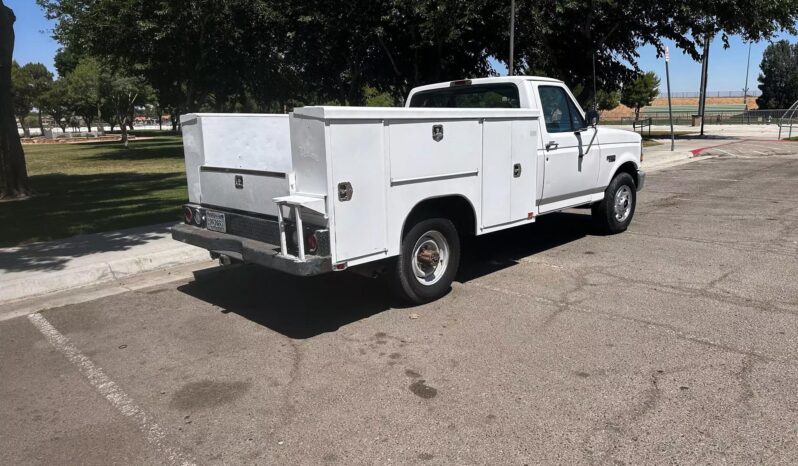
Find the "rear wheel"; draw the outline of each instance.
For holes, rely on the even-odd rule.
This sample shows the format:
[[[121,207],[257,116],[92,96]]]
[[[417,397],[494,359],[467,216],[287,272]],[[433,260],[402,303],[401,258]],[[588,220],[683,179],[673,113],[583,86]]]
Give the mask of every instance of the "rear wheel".
[[[615,176],[606,189],[604,199],[592,205],[592,217],[597,228],[604,233],[613,234],[625,231],[631,222],[634,215],[636,204],[636,187],[633,177],[627,173],[623,172]]]
[[[456,228],[450,220],[443,218],[431,218],[417,223],[404,236],[393,279],[396,290],[401,298],[415,304],[420,304],[436,300],[443,296],[448,292],[459,267],[460,255],[460,242]]]

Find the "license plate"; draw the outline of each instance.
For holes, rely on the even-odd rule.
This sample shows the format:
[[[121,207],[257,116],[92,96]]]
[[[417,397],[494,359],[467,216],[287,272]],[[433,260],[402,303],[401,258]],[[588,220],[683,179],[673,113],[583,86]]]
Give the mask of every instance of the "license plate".
[[[226,233],[226,225],[225,214],[220,212],[212,211],[208,210],[206,213],[206,226],[208,230]]]

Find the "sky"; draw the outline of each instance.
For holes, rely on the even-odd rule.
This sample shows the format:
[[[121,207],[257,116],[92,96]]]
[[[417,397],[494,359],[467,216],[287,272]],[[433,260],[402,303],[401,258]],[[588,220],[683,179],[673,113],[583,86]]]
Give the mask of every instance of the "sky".
[[[54,72],[53,59],[59,45],[49,36],[54,24],[45,18],[44,13],[33,0],[5,0],[5,4],[14,10],[17,17],[15,25],[16,40],[14,58],[21,64],[32,62],[40,62]],[[710,57],[708,91],[740,91],[745,87],[746,65],[748,46],[739,36],[731,36],[729,49],[724,49],[720,38],[716,38],[711,45]],[[672,92],[697,92],[699,87],[700,71],[700,63],[694,61],[671,43],[666,40],[671,52],[670,71]],[[654,71],[661,79],[663,92],[665,85],[665,68],[664,59],[657,58],[655,48],[649,45],[639,48],[639,65],[643,71]],[[748,89],[756,89],[759,66],[767,41],[751,45],[751,57]],[[506,67],[503,63],[492,61],[494,68],[502,74],[506,74]],[[798,42],[798,37],[787,34],[782,34],[778,37],[786,39],[793,43]]]

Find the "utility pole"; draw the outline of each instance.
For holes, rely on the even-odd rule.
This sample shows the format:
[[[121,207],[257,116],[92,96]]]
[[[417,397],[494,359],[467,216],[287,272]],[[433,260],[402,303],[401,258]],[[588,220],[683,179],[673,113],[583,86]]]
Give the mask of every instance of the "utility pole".
[[[514,36],[515,14],[515,0],[511,0],[510,15],[510,44],[509,57],[508,76],[514,76]]]
[[[593,103],[594,111],[598,112],[597,94],[596,77],[596,53],[594,47],[592,64],[593,72]]]
[[[746,74],[744,92],[744,103],[746,108],[746,112],[748,109],[747,104],[748,90],[749,92],[748,84],[750,65],[751,47],[752,43],[750,41],[749,44],[748,57],[747,61]]]
[[[699,113],[701,120],[700,136],[704,136],[705,113],[706,95],[706,90],[708,82],[708,68],[709,52],[711,40],[711,35],[707,34],[705,38],[702,63],[702,68],[701,85],[699,107]]]
[[[666,78],[666,82],[668,98],[669,117],[671,133],[671,151],[674,151],[675,145],[675,138],[673,122],[672,111],[671,91],[669,75],[669,60],[670,56],[668,46],[665,49],[665,58]]]

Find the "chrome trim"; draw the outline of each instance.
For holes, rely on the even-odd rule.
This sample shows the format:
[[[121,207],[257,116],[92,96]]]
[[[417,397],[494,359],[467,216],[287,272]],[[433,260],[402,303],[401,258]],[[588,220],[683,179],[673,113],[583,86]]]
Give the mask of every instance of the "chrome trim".
[[[397,179],[391,179],[391,186],[395,186],[400,185],[416,183],[442,180],[460,178],[473,176],[477,176],[480,170],[475,170],[471,171],[448,174],[409,178]]]
[[[224,167],[204,166],[200,166],[200,172],[232,173],[235,174],[244,174],[258,176],[262,176],[286,179],[286,173],[257,170]]]
[[[605,191],[606,187],[599,187],[572,193],[546,198],[539,199],[535,202],[537,206],[548,204],[586,195],[595,194]]]

